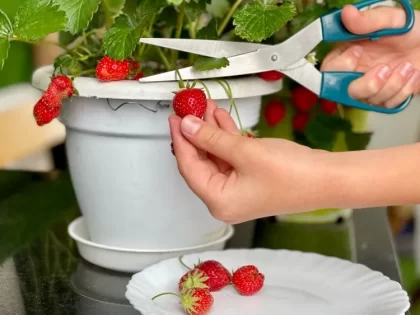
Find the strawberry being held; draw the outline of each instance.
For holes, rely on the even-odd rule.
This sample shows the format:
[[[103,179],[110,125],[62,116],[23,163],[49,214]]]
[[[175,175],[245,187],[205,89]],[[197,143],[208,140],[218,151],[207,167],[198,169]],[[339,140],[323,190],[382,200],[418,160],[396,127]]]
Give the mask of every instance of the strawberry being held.
[[[232,284],[239,294],[246,296],[253,295],[261,290],[264,284],[265,278],[263,274],[259,272],[258,268],[252,265],[248,265],[240,268],[233,273],[232,280]]]
[[[173,107],[175,112],[177,116],[183,118],[188,115],[193,115],[201,119],[204,115],[207,109],[207,100],[205,92],[202,89],[186,87],[187,88],[181,88],[175,95],[173,99]]]
[[[176,296],[180,298],[180,302],[186,314],[191,315],[203,315],[207,314],[213,305],[214,299],[210,292],[206,289],[200,288],[195,288],[187,290],[180,294],[170,293],[163,293],[156,296],[151,299],[153,300],[164,295],[172,295]]]

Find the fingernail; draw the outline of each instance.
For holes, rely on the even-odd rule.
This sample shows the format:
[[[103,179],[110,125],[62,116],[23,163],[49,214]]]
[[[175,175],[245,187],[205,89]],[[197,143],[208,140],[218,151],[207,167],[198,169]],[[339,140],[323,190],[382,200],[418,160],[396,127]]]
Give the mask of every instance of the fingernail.
[[[360,46],[354,46],[353,50],[353,54],[357,57],[360,57],[362,53],[362,47]]]
[[[412,65],[408,62],[404,64],[400,71],[400,74],[405,77],[409,76],[412,73],[413,69]]]
[[[388,78],[391,72],[389,67],[387,66],[382,66],[378,71],[377,75],[382,79],[383,79],[383,80]]]
[[[181,127],[182,132],[192,136],[196,134],[200,128],[202,123],[202,120],[194,116],[187,116],[182,120]]]

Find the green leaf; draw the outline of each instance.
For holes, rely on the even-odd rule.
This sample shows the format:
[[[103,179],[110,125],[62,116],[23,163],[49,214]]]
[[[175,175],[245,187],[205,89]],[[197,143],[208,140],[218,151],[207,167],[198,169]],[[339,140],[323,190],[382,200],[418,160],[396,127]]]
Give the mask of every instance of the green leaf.
[[[167,4],[166,0],[142,0],[139,5],[136,13],[139,32],[143,33],[145,29],[149,27],[154,20],[156,15],[160,13],[160,12]]]
[[[105,54],[114,59],[118,60],[122,60],[126,58],[131,55],[137,44],[139,40],[141,35],[137,30],[135,22],[128,16],[124,14],[118,17],[115,23],[112,28],[105,33],[103,43],[103,47]]]
[[[138,0],[125,0],[125,4],[123,9],[123,13],[130,15],[134,15],[136,11],[138,4]]]
[[[81,70],[81,66],[78,60],[74,57],[68,54],[62,54],[55,59],[54,65],[55,71],[59,71],[61,69],[67,69],[72,73],[77,72]]]
[[[251,42],[260,42],[268,38],[283,27],[287,22],[291,21],[296,14],[296,7],[290,3],[286,3],[279,6],[271,4],[264,4],[260,2],[253,2],[246,5],[235,13],[233,23],[235,27],[235,33],[241,38]]]
[[[185,0],[167,0],[167,3],[170,4],[178,6],[178,5],[183,4],[181,3]]]
[[[371,139],[373,133],[369,132],[357,133],[352,131],[348,131],[347,133],[346,131],[346,140],[349,151],[365,150],[369,143],[370,143]]]
[[[344,131],[347,132],[351,131],[351,124],[349,121],[338,116],[320,115],[314,115],[309,121],[305,129],[304,134],[307,139],[313,146],[315,148],[327,150],[332,150],[336,140],[337,134]]]
[[[198,40],[199,39],[212,40],[219,39],[219,36],[217,30],[217,24],[215,20],[213,18],[208,24],[208,25],[202,28],[198,31],[196,36]]]
[[[316,3],[311,3],[306,6],[305,7],[304,11],[299,14],[290,22],[291,30],[292,34],[296,33],[315,20],[325,13],[326,13],[330,10],[324,6]]]
[[[220,58],[216,58],[200,56],[201,57],[198,57],[194,64],[194,68],[199,71],[206,71],[223,68],[229,65],[229,63],[228,59],[224,57]]]
[[[94,13],[98,10],[101,0],[54,0],[66,14],[67,20],[66,28],[71,34],[76,34],[86,29],[93,17]]]
[[[105,20],[110,22],[112,24],[114,21],[114,19],[123,13],[123,9],[125,4],[125,0],[102,0],[102,7],[104,10]]]
[[[13,30],[12,25],[8,17],[4,12],[0,10],[0,70],[3,68],[5,60],[7,59],[10,46],[9,37],[11,34]]]
[[[25,0],[19,7],[15,17],[14,26],[14,35],[26,40],[37,40],[53,33],[63,30],[66,22],[65,13],[60,10],[51,0],[40,0],[36,1],[30,0]]]
[[[410,2],[414,10],[420,10],[420,0],[411,0]]]
[[[206,12],[206,1],[202,0],[197,2],[193,1],[188,2],[185,7],[185,12],[188,17],[191,21],[196,21],[202,14]]]

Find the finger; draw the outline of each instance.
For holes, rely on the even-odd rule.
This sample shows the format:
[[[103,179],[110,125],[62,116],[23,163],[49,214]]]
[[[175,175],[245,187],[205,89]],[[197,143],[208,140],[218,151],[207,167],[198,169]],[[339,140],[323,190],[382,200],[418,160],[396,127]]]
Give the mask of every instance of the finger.
[[[406,19],[405,13],[402,9],[386,6],[382,6],[363,11],[360,11],[355,7],[351,5],[346,5],[343,9],[341,15],[342,21],[347,30],[355,34],[364,34],[388,28],[398,28],[404,26]]]
[[[406,85],[415,70],[410,63],[406,62],[396,67],[392,72],[392,73],[382,88],[378,93],[367,99],[370,104],[384,104],[398,94]]]
[[[240,132],[236,124],[229,113],[229,112],[224,109],[217,109],[214,113],[215,118],[217,122],[220,127],[221,128],[227,132],[229,132],[235,134],[240,135]]]
[[[217,108],[217,104],[212,100],[208,100],[207,103],[207,107],[206,112],[204,116],[204,121],[205,121],[212,125],[217,126],[218,126],[217,122],[214,116],[214,113]]]
[[[382,89],[385,84],[391,73],[391,69],[386,65],[379,65],[368,71],[368,72],[360,78],[352,82],[349,86],[348,92],[351,97],[357,99],[361,100],[370,98],[376,94]]]
[[[206,199],[208,196],[208,189],[207,185],[214,176],[222,180],[224,175],[222,174],[219,175],[216,167],[212,161],[208,159],[203,160],[198,152],[199,150],[186,139],[184,137],[181,132],[181,118],[174,115],[169,118],[170,130],[173,143],[179,171],[192,191],[197,194],[201,198]]]
[[[384,103],[385,107],[390,108],[396,107],[397,106],[403,103],[411,94],[415,93],[419,90],[420,86],[419,81],[420,83],[420,72],[416,69],[409,79],[407,83],[399,92],[399,93],[389,100]]]
[[[181,127],[182,134],[192,143],[197,147],[214,155],[229,163],[232,166],[237,165],[243,160],[239,158],[241,153],[240,150],[243,150],[246,145],[244,141],[246,140],[244,137],[227,132],[220,128],[209,124],[201,120],[194,116],[189,115],[182,120]]]
[[[338,49],[334,56],[324,61],[321,67],[321,71],[354,71],[357,67],[359,61],[363,51],[362,47],[358,45],[353,45],[348,48],[342,51]]]

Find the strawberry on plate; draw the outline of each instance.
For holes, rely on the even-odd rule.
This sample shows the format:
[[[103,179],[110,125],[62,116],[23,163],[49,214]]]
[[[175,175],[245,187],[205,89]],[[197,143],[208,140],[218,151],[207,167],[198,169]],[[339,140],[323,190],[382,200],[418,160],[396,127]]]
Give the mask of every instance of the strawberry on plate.
[[[240,268],[233,273],[232,280],[232,284],[239,294],[246,296],[253,295],[261,290],[264,284],[265,278],[263,274],[259,272],[258,268],[252,265],[248,265]]]

